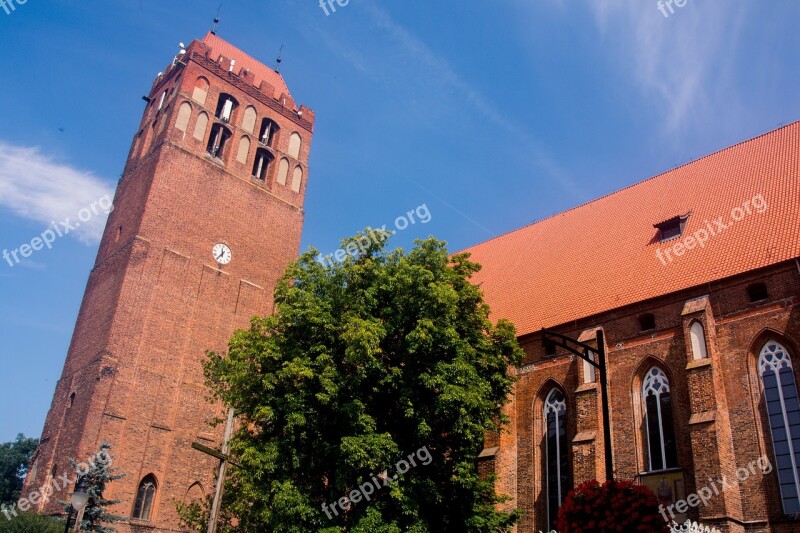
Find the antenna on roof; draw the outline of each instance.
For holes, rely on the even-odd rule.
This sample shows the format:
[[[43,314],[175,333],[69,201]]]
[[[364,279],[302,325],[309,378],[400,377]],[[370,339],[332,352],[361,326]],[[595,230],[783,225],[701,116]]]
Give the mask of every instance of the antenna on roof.
[[[282,61],[282,52],[284,47],[283,43],[280,48],[278,56],[276,60],[276,64],[275,69],[274,67],[275,72],[279,72],[280,65]]]
[[[224,2],[221,2],[218,8],[217,14],[214,19],[214,23],[211,30],[211,34],[216,35],[218,25],[220,21],[219,17],[221,9],[222,6]]]

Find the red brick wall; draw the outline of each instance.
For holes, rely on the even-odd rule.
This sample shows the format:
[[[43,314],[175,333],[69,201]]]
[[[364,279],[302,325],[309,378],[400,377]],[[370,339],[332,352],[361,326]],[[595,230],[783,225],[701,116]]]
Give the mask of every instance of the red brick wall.
[[[212,448],[220,445],[222,428],[210,428],[208,421],[223,414],[220,406],[207,403],[201,365],[206,350],[224,351],[235,328],[247,328],[251,316],[271,313],[273,288],[289,262],[298,257],[313,114],[309,109],[302,119],[290,110],[281,110],[278,103],[202,56],[203,48],[192,45],[186,67],[172,67],[154,85],[142,120],[140,140],[134,141],[81,306],[62,376],[58,383],[35,462],[35,471],[26,482],[26,492],[42,485],[55,466],[56,476],[66,471],[69,457],[87,458],[105,438],[112,442],[113,465],[128,476],[112,483],[106,497],[122,501],[112,512],[129,516],[140,479],[154,473],[159,484],[151,521],[156,530],[178,530],[174,501],[183,501],[190,486],[199,481],[206,494],[212,492],[216,461],[190,448],[197,439]],[[212,160],[205,152],[212,119],[202,141],[193,138],[195,121],[203,108],[191,99],[196,77],[203,75],[212,83],[203,107],[212,118],[221,92],[232,94],[241,104],[229,126],[234,135],[222,161]],[[261,118],[268,116],[282,127],[275,144],[276,163],[264,182],[250,177]],[[247,164],[235,162],[244,109],[248,104],[257,108],[258,118]],[[300,157],[292,162],[286,187],[275,182],[275,172],[294,130],[303,140]],[[232,248],[232,263],[219,268],[210,251],[216,242],[225,242]],[[183,101],[191,101],[192,111],[186,134],[174,127],[178,109]],[[305,170],[300,192],[290,190],[292,168],[298,164]],[[165,87],[169,91],[161,112],[155,111]],[[37,509],[56,512],[62,509],[52,502]],[[56,496],[67,499],[68,488]],[[75,405],[67,407],[74,391]]]
[[[729,480],[736,480],[736,470],[765,455],[774,462],[756,364],[758,352],[768,337],[781,341],[793,353],[794,367],[800,384],[800,306],[800,272],[794,261],[633,306],[605,313],[556,330],[575,339],[584,331],[602,325],[608,350],[612,429],[616,478],[633,479],[646,470],[641,387],[643,376],[654,364],[662,368],[670,381],[679,464],[682,468],[687,496],[723,475]],[[539,333],[520,339],[526,354],[512,402],[507,409],[512,421],[509,430],[502,436],[494,464],[498,478],[498,492],[509,494],[524,514],[517,531],[546,530],[542,401],[552,386],[560,386],[567,393],[568,436],[573,443],[570,460],[575,484],[590,478],[604,479],[604,469],[599,386],[583,384],[581,361],[559,348],[555,357],[545,357]],[[763,475],[759,472],[691,511],[689,516],[728,531],[761,531],[800,531],[800,522],[783,516],[775,473]],[[694,362],[688,332],[694,320],[700,321],[705,327],[709,360]],[[746,287],[753,282],[766,282],[770,297],[766,302],[749,303]],[[647,312],[656,316],[656,330],[640,333],[638,317]],[[708,294],[708,303],[683,315],[685,302]]]

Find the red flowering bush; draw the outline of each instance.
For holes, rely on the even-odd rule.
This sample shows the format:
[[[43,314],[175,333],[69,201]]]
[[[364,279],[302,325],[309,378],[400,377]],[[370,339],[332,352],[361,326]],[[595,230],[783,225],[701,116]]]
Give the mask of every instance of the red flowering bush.
[[[597,481],[593,480],[584,483],[569,493],[559,510],[557,525],[557,530],[561,533],[622,532],[665,533],[669,531],[667,525],[659,513],[657,499],[654,493],[645,487],[626,481],[607,481],[601,486]]]

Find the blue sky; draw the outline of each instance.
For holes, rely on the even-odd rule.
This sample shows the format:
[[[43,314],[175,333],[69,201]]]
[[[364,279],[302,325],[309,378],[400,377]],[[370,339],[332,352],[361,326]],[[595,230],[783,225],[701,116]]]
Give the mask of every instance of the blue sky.
[[[431,212],[430,223],[413,225],[393,238],[393,244],[406,247],[416,238],[434,234],[458,250],[585,202],[800,118],[800,4],[795,0],[691,1],[665,18],[654,0],[578,0],[398,1],[353,0],[327,16],[315,0],[227,0],[222,7],[219,35],[270,65],[284,45],[282,71],[296,100],[316,110],[302,248],[334,252],[340,239],[368,225],[381,226],[424,203]],[[0,7],[0,70],[3,80],[0,126],[0,248],[12,250],[28,243],[51,225],[113,192],[144,106],[141,97],[177,51],[178,42],[202,37],[210,27],[220,0],[184,2],[146,0],[90,2],[29,0],[8,15]],[[104,220],[100,212],[79,228],[14,266],[0,261],[0,337],[3,341],[0,380],[0,443],[21,432],[38,437],[61,369]]]

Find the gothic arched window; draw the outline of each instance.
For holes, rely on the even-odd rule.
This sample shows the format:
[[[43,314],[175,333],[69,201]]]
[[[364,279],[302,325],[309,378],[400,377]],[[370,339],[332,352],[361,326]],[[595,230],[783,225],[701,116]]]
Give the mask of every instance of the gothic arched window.
[[[157,489],[157,481],[154,475],[150,474],[143,478],[139,485],[132,514],[132,518],[140,520],[150,520],[154,500]]]
[[[237,100],[231,95],[226,93],[222,93],[219,98],[217,108],[215,115],[216,117],[226,123],[230,122],[234,117],[234,112],[239,105]]]
[[[262,122],[259,134],[259,141],[263,144],[272,147],[276,136],[280,128],[275,121],[265,118]]]
[[[548,521],[548,527],[553,529],[558,514],[558,510],[570,489],[570,479],[568,451],[569,447],[566,428],[567,409],[564,394],[560,389],[554,388],[547,396],[544,403],[544,416],[546,431],[546,478]]]
[[[785,514],[800,514],[800,473],[797,468],[800,463],[800,403],[790,355],[782,345],[774,341],[768,341],[761,350],[759,358],[759,372],[762,380],[766,407],[772,439],[782,503]]]
[[[648,471],[657,471],[677,467],[677,448],[674,430],[669,380],[663,371],[657,367],[652,367],[646,374],[642,387],[642,397],[645,414],[645,423],[647,447],[647,465]]]
[[[262,148],[258,148],[253,168],[252,176],[262,181],[265,181],[269,167],[275,157],[267,150]]]
[[[223,159],[227,143],[231,136],[231,131],[221,124],[213,124],[207,147],[207,151],[213,158]]]

